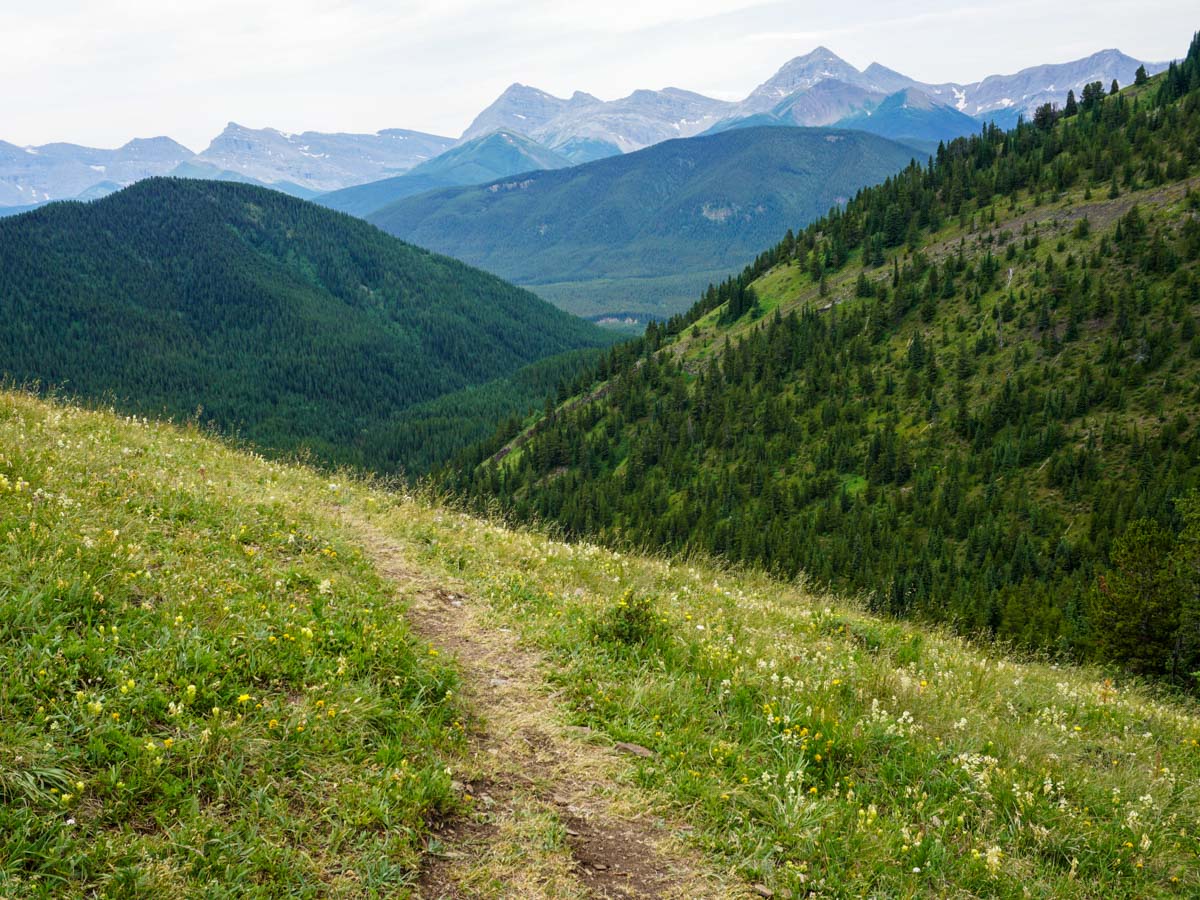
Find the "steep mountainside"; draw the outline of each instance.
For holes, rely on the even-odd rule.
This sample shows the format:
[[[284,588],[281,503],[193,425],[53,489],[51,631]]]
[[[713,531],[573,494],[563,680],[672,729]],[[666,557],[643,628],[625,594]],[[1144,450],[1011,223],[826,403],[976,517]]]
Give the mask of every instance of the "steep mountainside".
[[[645,310],[637,289],[641,279],[669,276],[678,279],[672,297],[656,303],[653,311],[676,311],[684,291],[693,292],[706,284],[715,268],[742,265],[773,235],[809,220],[901,168],[911,157],[911,149],[863,133],[772,128],[738,130],[708,137],[668,142],[634,153],[561,170],[530,173],[518,179],[426,194],[397,202],[370,216],[370,220],[393,234],[529,285],[572,283],[567,308],[590,315]],[[624,295],[611,294],[614,282],[624,286]]]
[[[532,361],[567,350],[606,343],[605,334],[497,278],[393,240],[366,223],[272,191],[234,183],[153,178],[93,204],[59,203],[0,222],[0,368],[6,376],[94,399],[113,398],[124,410],[194,416],[275,450],[309,449],[322,459],[371,465],[362,444],[406,407],[511,373]]]
[[[821,81],[812,87],[788,96],[769,110],[768,114],[786,124],[801,126],[829,126],[874,108],[882,99],[880,94],[858,86],[831,79]]]
[[[531,171],[563,168],[572,164],[570,160],[516,132],[498,131],[463,143],[416,167],[408,174],[352,187],[322,195],[317,201],[322,205],[358,216],[364,217],[398,200],[440,188],[480,184],[504,177]]]
[[[616,350],[580,394],[502,450],[499,442],[480,449],[457,484],[490,504],[499,496],[517,516],[557,521],[570,533],[712,553],[790,576],[799,573],[867,592],[878,610],[924,617],[1029,645],[1114,659],[1135,670],[1188,682],[1200,666],[1200,608],[1183,583],[1176,541],[1187,493],[1200,484],[1200,36],[1185,62],[1147,85],[1088,103],[1060,121],[1048,108],[1032,124],[955,141],[928,167],[915,165],[762,254],[741,276],[709,291],[689,314],[649,330],[641,344]]]
[[[772,77],[752,91],[735,109],[735,115],[742,116],[771,111],[787,98],[812,89],[825,82],[831,81],[857,88],[865,92],[878,92],[878,88],[873,81],[827,48],[820,46],[807,54],[796,57],[783,65]],[[805,124],[821,124],[814,121]]]

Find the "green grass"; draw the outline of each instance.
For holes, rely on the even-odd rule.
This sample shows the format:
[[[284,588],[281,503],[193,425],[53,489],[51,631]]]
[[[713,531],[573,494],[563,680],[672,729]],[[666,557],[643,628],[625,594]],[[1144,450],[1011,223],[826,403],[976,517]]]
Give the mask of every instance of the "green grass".
[[[455,673],[410,636],[392,591],[334,525],[321,507],[340,490],[331,482],[225,450],[196,432],[42,404],[18,394],[3,394],[0,408],[0,897],[234,897],[407,895],[428,821],[454,807],[446,759],[460,744]],[[309,494],[297,505],[300,483]]]
[[[777,896],[980,897],[1167,897],[1200,893],[1200,709],[1096,670],[1017,661],[936,631],[868,616],[853,602],[699,560],[666,561],[559,541],[455,513],[423,499],[234,452],[192,430],[50,405],[21,394],[0,394],[0,775],[0,896],[406,896],[428,820],[454,810],[450,768],[461,747],[455,674],[408,633],[393,590],[362,556],[343,521],[368,520],[422,576],[489,600],[491,621],[547,654],[547,674],[576,723],[653,749],[653,759],[628,761],[627,776],[693,829],[691,838],[718,868],[773,888]]]
[[[497,627],[509,627],[550,654],[552,677],[581,725],[655,750],[655,758],[635,765],[634,778],[688,818],[715,865],[794,896],[1166,897],[1200,892],[1197,777],[1200,773],[1200,713],[1192,702],[1166,700],[1132,683],[1115,684],[1100,671],[1013,660],[977,649],[947,634],[871,617],[852,603],[750,573],[723,571],[698,561],[672,563],[553,540],[438,511],[415,499],[380,504],[379,523],[427,566],[491,598]]]

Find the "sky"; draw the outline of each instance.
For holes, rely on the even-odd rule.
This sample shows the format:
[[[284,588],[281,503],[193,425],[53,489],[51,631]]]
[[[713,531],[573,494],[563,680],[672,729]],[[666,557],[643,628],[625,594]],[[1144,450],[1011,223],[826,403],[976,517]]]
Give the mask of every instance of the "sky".
[[[588,4],[563,0],[0,0],[0,139],[23,146],[59,141],[114,148],[132,138],[167,135],[199,151],[232,120],[255,129],[367,132],[400,127],[455,136],[510,83],[522,82],[563,97],[582,89],[607,101],[640,88],[681,87],[724,99],[741,99],[789,59],[823,45],[861,69],[874,60],[924,82],[967,82],[1041,63],[1068,61],[1113,46],[1144,60],[1181,57],[1200,21],[1196,0],[929,0],[833,2],[754,2],[750,0],[607,0]]]

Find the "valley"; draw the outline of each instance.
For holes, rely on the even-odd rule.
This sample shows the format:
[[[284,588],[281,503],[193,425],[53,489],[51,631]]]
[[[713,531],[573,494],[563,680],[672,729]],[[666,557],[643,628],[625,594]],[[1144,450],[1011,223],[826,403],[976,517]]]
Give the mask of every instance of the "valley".
[[[456,434],[457,447],[527,404],[535,405],[559,376],[539,375],[523,388],[520,371],[532,364],[555,367],[547,358],[611,344],[612,336],[492,276],[392,239],[364,222],[261,187],[224,182],[152,178],[93,204],[57,204],[0,222],[0,353],[7,378],[92,402],[110,402],[129,412],[194,420],[273,452],[305,455],[329,464],[353,464],[395,472],[409,460],[396,458],[395,444],[425,403],[487,384],[491,403],[473,406],[473,425]]]

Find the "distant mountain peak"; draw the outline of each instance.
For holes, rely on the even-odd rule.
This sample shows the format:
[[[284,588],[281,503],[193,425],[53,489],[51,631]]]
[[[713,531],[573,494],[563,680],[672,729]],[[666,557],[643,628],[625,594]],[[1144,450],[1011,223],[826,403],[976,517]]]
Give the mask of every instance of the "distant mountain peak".
[[[118,152],[147,152],[177,154],[183,157],[191,156],[191,151],[168,136],[156,136],[148,138],[133,138],[120,147]]]
[[[827,48],[821,46],[808,53],[794,58],[787,62],[769,79],[754,90],[739,107],[743,115],[768,111],[786,97],[812,88],[823,81],[836,80],[858,87],[864,87],[862,73]]]
[[[823,45],[819,45],[808,53],[793,58],[792,62],[803,61],[811,61],[821,59],[831,59],[840,62],[845,62],[839,56],[827,47]]]
[[[556,97],[540,89],[516,82],[510,85],[486,108],[479,114],[463,132],[461,139],[465,141],[502,129],[511,129],[524,133],[528,133],[545,124],[566,108],[590,105],[596,99],[576,92],[569,100]]]
[[[890,93],[917,85],[913,79],[883,65],[877,62],[872,62],[862,73],[863,81],[870,89]]]
[[[514,82],[503,92],[501,96],[514,96],[529,95],[546,98],[562,102],[562,100],[547,92],[533,86],[523,84],[518,82]]]
[[[857,69],[827,48],[821,46],[808,53],[794,57],[782,66],[773,78],[777,78],[788,73],[810,72],[816,67],[825,67],[831,71],[824,77],[834,77],[839,74],[849,73],[860,74]]]

